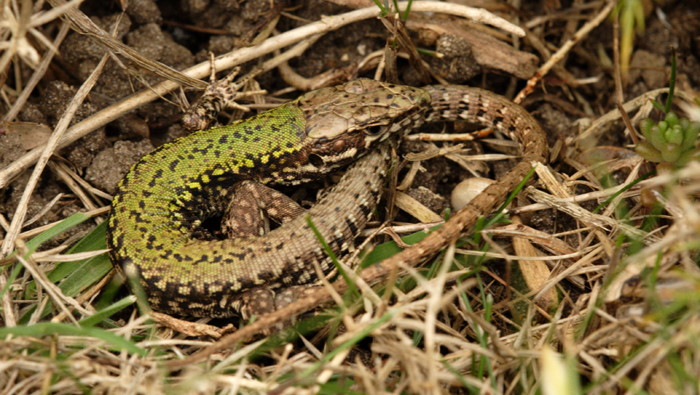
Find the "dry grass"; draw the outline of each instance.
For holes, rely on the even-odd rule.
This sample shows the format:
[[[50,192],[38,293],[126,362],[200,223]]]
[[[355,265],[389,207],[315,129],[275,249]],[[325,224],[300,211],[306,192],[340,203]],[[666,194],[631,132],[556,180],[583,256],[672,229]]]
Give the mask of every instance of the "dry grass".
[[[624,186],[605,188],[600,181],[599,165],[585,167],[565,158],[575,171],[570,174],[539,174],[539,189],[527,188],[520,194],[536,203],[511,213],[516,216],[551,208],[572,215],[574,226],[565,233],[550,235],[518,223],[478,230],[477,235],[451,246],[421,269],[406,268],[404,275],[381,289],[362,289],[360,294],[347,296],[333,309],[314,316],[300,317],[297,325],[276,336],[254,339],[209,356],[207,361],[168,372],[162,362],[182,358],[216,343],[211,337],[189,337],[151,322],[148,315],[132,314],[111,322],[109,316],[136,303],[132,296],[113,302],[116,285],[98,257],[75,255],[67,259],[91,262],[82,276],[102,270],[92,286],[72,292],[53,283],[68,277],[53,278],[45,274],[66,258],[62,248],[46,252],[33,252],[44,239],[26,243],[39,231],[5,235],[5,244],[19,251],[18,260],[8,259],[0,276],[4,328],[0,330],[0,394],[103,394],[368,393],[600,394],[617,393],[700,393],[700,273],[697,250],[700,246],[700,204],[694,199],[700,192],[700,164],[694,162],[674,175],[660,175],[632,185],[640,171],[640,160],[616,159],[604,164],[607,169],[631,168]],[[641,189],[654,187],[663,191],[656,213],[638,202]],[[4,43],[28,43],[15,35],[27,33],[13,24],[13,34],[4,31]],[[17,60],[37,62],[37,51],[21,47]],[[601,211],[593,213],[580,207],[582,201],[606,202]],[[592,190],[584,195],[572,193],[582,183]],[[7,233],[12,227],[2,212],[0,223]],[[605,124],[599,123],[584,134],[599,134]],[[89,215],[104,219],[105,209],[95,209]],[[600,119],[613,121],[616,110]],[[639,108],[643,100],[625,106]]]

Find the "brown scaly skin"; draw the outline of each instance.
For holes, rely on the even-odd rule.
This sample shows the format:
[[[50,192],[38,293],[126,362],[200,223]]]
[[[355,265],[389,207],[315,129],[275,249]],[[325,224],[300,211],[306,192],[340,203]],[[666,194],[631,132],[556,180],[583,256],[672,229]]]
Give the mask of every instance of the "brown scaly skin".
[[[401,268],[414,266],[436,253],[457,239],[462,233],[473,227],[480,216],[486,215],[504,202],[508,195],[526,176],[533,166],[547,162],[548,148],[544,131],[529,113],[519,106],[498,95],[480,89],[458,86],[430,86],[425,88],[432,96],[432,109],[428,114],[428,121],[434,121],[440,118],[447,120],[459,118],[491,126],[507,134],[520,143],[523,153],[522,160],[511,170],[481,193],[469,204],[459,211],[442,226],[433,232],[420,242],[404,250],[398,254],[362,271],[359,275],[366,282],[373,284],[387,278],[389,274]],[[333,301],[330,293],[325,288],[321,287],[310,291],[302,298],[276,311],[256,319],[256,321],[221,339],[215,344],[187,358],[169,361],[165,364],[168,369],[178,369],[200,361],[212,354],[263,331],[288,318]],[[347,284],[342,278],[332,284],[336,292],[343,294],[347,289]]]
[[[401,134],[423,119],[422,114],[428,107],[431,97],[420,89],[361,79],[336,87],[319,89],[274,109],[232,125],[197,132],[156,149],[135,164],[119,186],[113,202],[107,230],[107,241],[113,263],[132,277],[138,278],[154,310],[174,314],[202,316],[230,316],[238,310],[249,316],[246,306],[250,301],[274,290],[316,281],[315,261],[326,274],[332,269],[332,264],[302,217],[262,237],[227,240],[202,240],[194,237],[208,234],[201,226],[204,219],[221,213],[230,186],[239,181],[252,180],[263,183],[296,184],[321,177],[333,169],[353,161],[391,135]],[[337,198],[343,205],[330,205],[329,209],[315,208],[309,213],[337,255],[351,250],[354,237],[363,227],[377,202],[383,170],[378,169],[376,154],[374,162],[364,162],[353,171],[363,176],[340,187]]]

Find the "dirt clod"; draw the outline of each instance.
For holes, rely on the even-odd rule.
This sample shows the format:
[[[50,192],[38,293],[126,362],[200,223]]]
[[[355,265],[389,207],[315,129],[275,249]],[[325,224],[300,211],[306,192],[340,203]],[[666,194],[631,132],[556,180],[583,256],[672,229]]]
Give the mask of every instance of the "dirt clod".
[[[104,190],[111,194],[115,194],[117,184],[126,174],[129,169],[133,164],[147,153],[154,149],[149,140],[143,140],[137,143],[129,141],[119,141],[115,143],[113,148],[108,148],[102,151],[97,155],[88,168],[86,174],[86,179],[94,186]]]

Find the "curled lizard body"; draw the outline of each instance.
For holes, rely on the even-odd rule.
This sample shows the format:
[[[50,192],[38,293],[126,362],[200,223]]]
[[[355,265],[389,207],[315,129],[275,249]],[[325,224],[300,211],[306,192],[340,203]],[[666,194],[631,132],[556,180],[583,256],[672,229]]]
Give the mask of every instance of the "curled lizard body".
[[[282,182],[292,184],[318,177],[333,168],[354,160],[392,135],[402,135],[421,124],[424,116],[428,122],[461,119],[494,127],[520,142],[528,162],[543,161],[546,156],[546,142],[540,126],[524,109],[495,94],[475,88],[433,86],[420,89],[378,83],[368,80],[358,80],[339,87],[311,92],[284,106],[229,127],[201,131],[160,148],[137,163],[124,180],[114,201],[108,229],[108,242],[114,263],[139,278],[154,309],[164,312],[200,316],[227,316],[244,309],[255,291],[284,288],[313,282],[317,279],[314,261],[327,273],[332,265],[302,216],[264,236],[223,241],[201,241],[191,237],[203,218],[218,210],[227,186],[240,179],[253,179],[266,183]],[[386,143],[357,162],[328,196],[307,212],[336,253],[341,256],[351,250],[354,237],[361,231],[376,205],[387,166]],[[508,188],[492,192],[490,199],[467,208],[485,214],[505,199],[505,194],[520,181],[529,168],[527,163],[519,166],[508,179]],[[235,163],[226,168],[227,178],[220,174],[222,151],[227,161]],[[283,153],[277,147],[292,139],[293,152]],[[215,158],[200,156],[187,162],[187,156],[202,154],[202,149],[208,154],[219,151]],[[255,147],[240,143],[242,138],[258,140]],[[422,260],[430,252],[420,250],[412,256]]]

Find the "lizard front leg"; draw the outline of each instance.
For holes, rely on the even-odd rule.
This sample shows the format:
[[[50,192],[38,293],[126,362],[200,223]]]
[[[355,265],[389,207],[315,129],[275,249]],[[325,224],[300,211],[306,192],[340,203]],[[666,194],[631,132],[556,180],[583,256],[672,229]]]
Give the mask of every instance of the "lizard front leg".
[[[222,232],[230,239],[252,236],[261,236],[265,234],[264,219],[265,215],[280,225],[289,222],[303,213],[305,209],[286,195],[276,190],[254,181],[243,181],[235,185],[231,191],[231,198],[222,221]]]

